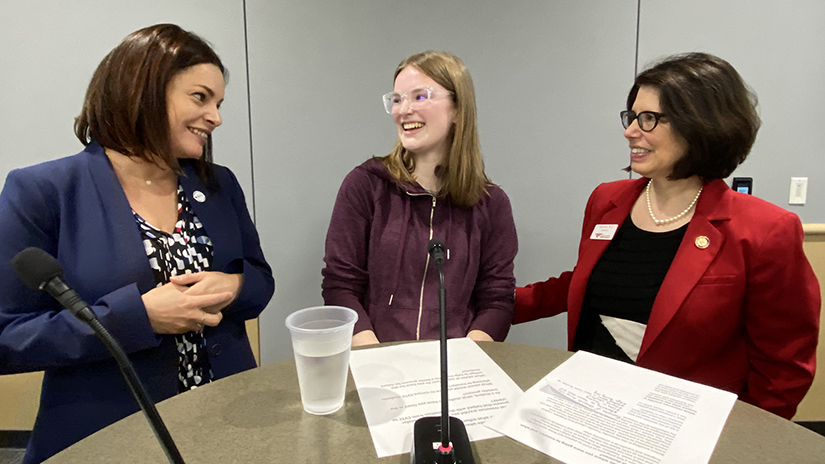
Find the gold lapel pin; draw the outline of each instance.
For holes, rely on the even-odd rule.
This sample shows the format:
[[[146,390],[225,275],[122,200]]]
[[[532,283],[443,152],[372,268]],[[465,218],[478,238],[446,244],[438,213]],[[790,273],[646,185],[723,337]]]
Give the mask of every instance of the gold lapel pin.
[[[697,236],[695,240],[695,244],[697,248],[701,249],[705,249],[709,246],[710,242],[708,237],[706,236]]]

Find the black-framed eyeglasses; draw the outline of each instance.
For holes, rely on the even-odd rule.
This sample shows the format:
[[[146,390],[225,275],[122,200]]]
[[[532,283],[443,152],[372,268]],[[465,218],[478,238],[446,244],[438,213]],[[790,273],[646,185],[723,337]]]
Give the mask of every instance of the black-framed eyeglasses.
[[[642,131],[649,132],[655,129],[660,119],[666,116],[665,114],[651,111],[643,111],[638,114],[631,110],[620,111],[620,115],[623,127],[626,129],[631,125],[634,120],[637,120],[639,127]]]

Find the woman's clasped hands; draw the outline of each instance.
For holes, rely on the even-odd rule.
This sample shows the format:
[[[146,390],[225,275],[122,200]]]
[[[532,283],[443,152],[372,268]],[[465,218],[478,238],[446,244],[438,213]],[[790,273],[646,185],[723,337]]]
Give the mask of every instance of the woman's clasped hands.
[[[205,271],[201,272],[173,276],[168,283],[153,289],[141,296],[153,330],[159,334],[178,334],[201,329],[205,326],[216,327],[223,318],[222,310],[232,303],[240,291],[242,280],[242,274],[228,274],[221,272]]]

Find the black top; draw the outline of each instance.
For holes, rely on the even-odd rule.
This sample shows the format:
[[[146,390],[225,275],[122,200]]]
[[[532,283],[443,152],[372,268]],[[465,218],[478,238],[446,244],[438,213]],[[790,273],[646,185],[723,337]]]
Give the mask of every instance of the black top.
[[[614,336],[602,322],[601,315],[622,320],[646,325],[656,296],[687,229],[687,224],[675,230],[661,233],[644,231],[636,227],[629,214],[626,219],[595,266],[589,279],[574,342],[574,350],[582,350],[631,363],[635,362],[616,342]],[[630,341],[637,351],[643,340],[639,339]]]

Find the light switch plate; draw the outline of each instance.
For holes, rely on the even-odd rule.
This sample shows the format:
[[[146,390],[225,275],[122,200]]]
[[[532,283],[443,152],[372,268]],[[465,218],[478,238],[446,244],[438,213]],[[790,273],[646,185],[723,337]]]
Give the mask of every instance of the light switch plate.
[[[804,205],[806,202],[808,179],[807,177],[792,177],[790,182],[789,201],[789,205]]]

